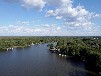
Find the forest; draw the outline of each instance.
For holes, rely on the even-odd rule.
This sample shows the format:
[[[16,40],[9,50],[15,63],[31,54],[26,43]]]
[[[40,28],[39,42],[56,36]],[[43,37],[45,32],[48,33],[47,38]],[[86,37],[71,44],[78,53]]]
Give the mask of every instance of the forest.
[[[57,44],[55,47],[52,43],[47,45],[48,46],[50,51],[57,54],[62,56],[66,56],[67,58],[70,57],[73,59],[85,62],[86,65],[89,70],[91,70],[95,72],[100,74],[101,72],[101,37],[62,37],[58,38]]]
[[[32,45],[37,44],[50,42],[54,41],[53,38],[49,37],[0,37],[0,51],[3,51],[14,48],[23,48],[31,45],[32,43]]]

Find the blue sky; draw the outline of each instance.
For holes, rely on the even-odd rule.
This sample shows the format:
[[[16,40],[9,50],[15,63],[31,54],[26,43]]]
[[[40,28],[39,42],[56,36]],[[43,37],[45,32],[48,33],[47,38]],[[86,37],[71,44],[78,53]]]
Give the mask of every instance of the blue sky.
[[[100,5],[101,1],[99,0],[100,1],[91,0],[0,0],[0,36],[101,36],[101,3]]]

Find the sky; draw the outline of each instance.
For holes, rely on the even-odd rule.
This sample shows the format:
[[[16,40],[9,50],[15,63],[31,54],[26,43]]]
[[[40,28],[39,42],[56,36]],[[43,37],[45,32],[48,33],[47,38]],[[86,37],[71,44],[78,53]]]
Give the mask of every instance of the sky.
[[[101,36],[101,4],[101,0],[0,0],[0,36]]]

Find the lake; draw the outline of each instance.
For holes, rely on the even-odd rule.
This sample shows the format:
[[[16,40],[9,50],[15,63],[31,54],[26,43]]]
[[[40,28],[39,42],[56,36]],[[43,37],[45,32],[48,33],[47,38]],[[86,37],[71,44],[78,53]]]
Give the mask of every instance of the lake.
[[[0,76],[90,76],[89,72],[86,70],[85,69],[85,64],[82,62],[72,61],[71,59],[67,59],[63,57],[61,57],[54,53],[50,53],[52,52],[48,51],[47,44],[41,44],[37,45],[33,45],[29,47],[26,48],[14,49],[11,51],[0,52]]]

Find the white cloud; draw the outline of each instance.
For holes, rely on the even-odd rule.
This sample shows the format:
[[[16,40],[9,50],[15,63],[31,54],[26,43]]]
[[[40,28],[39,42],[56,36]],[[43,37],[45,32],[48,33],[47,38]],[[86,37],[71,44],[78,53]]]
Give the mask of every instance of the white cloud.
[[[62,16],[57,16],[56,19],[62,19]]]
[[[29,21],[25,21],[23,22],[21,23],[23,24],[29,24]]]
[[[57,27],[57,30],[60,30],[61,28],[62,27]]]
[[[44,0],[2,0],[8,3],[17,3],[21,4],[21,6],[27,9],[33,8],[34,9],[41,11],[45,5],[46,3],[46,1]]]
[[[9,33],[15,33],[26,34],[30,35],[28,34],[35,35],[54,35],[52,34],[57,35],[73,35],[73,34],[77,35],[78,33],[82,35],[85,33],[86,34],[92,33],[96,32],[97,28],[97,27],[93,26],[96,25],[90,20],[93,18],[97,17],[101,17],[101,14],[97,14],[94,12],[90,12],[83,7],[84,6],[79,5],[75,7],[73,5],[73,0],[5,0],[6,2],[10,2],[10,3],[14,2],[18,3],[17,2],[21,4],[21,6],[22,6],[28,9],[33,8],[31,9],[36,9],[40,11],[46,6],[51,6],[46,9],[48,9],[48,11],[46,11],[45,17],[53,17],[59,20],[62,20],[63,22],[62,26],[61,27],[55,24],[50,25],[46,23],[46,24],[35,25],[33,27],[28,26],[24,26],[24,25],[28,25],[31,23],[28,21],[18,21],[17,24],[19,25],[15,26],[11,25],[8,27],[6,26],[0,27],[0,33],[6,32]],[[34,24],[36,23],[34,22],[38,23],[40,21],[34,21],[33,20]],[[52,5],[52,8],[49,8],[51,7]],[[22,26],[19,26],[20,25]],[[66,26],[63,26],[64,25]]]
[[[96,29],[91,31],[92,30],[87,30],[89,29],[93,29],[89,27],[85,29],[83,29],[76,27],[74,30],[74,27],[68,26],[69,27],[65,26],[61,25],[63,26],[59,26],[55,24],[50,24],[52,25],[46,24],[40,24],[42,25],[35,26],[29,27],[31,26],[20,26],[14,25],[4,26],[0,26],[0,35],[7,36],[12,36],[10,35],[15,36],[32,36],[30,35],[35,36],[72,36],[76,35],[74,36],[79,35],[83,35],[81,36],[86,35],[86,36],[89,35],[91,36],[95,34],[97,35],[101,35],[96,32],[99,32],[101,27],[97,27],[99,28],[99,31],[97,30]]]
[[[45,24],[45,25],[42,26],[44,27],[50,27],[50,25],[49,24]]]
[[[34,27],[26,26],[17,26],[15,25],[3,26],[0,27],[0,35],[3,35],[1,34],[6,35],[35,35],[33,36],[40,35],[44,35],[42,36],[47,35],[54,35],[52,34],[57,35],[59,35],[61,30],[61,27],[58,26],[54,24],[51,25],[47,24],[43,24],[45,25],[33,26]],[[39,26],[40,26],[40,27],[39,28]]]
[[[96,17],[101,17],[101,14],[95,14],[93,17],[95,18]]]
[[[45,5],[46,1],[45,3],[45,0],[23,0],[22,6],[28,9],[33,8],[41,11]]]
[[[70,0],[46,0],[47,4],[51,6],[56,6],[56,7],[60,6],[71,5],[71,3],[74,1]]]
[[[29,25],[31,23],[28,21],[16,21],[16,24],[21,26],[25,25]]]
[[[75,29],[77,26],[78,28],[76,29],[81,28],[87,30],[93,30],[93,25],[95,24],[91,22],[92,17],[98,17],[101,15],[97,14],[96,14],[92,12],[87,11],[84,7],[79,5],[76,7],[73,6],[73,1],[71,0],[58,0],[60,1],[54,0],[56,2],[54,4],[53,0],[51,2],[50,0],[51,7],[52,5],[52,4],[57,8],[49,10],[46,12],[45,18],[46,17],[55,17],[57,19],[64,21],[64,24],[68,26],[66,27],[70,26]],[[56,3],[58,4],[55,4]]]

